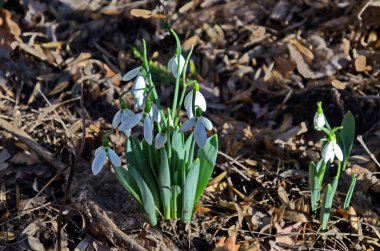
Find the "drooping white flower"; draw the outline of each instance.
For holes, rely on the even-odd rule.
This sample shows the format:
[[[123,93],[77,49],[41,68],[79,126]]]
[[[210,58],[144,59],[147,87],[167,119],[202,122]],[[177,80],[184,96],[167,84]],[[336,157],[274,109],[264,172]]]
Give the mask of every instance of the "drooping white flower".
[[[322,103],[320,102],[318,102],[317,105],[318,106],[317,111],[315,114],[314,119],[314,125],[315,129],[319,131],[324,127],[326,123],[326,119],[324,115],[322,107]]]
[[[132,87],[132,94],[134,98],[134,103],[135,109],[143,109],[145,105],[145,94],[146,82],[143,76],[139,75],[135,80]]]
[[[166,142],[167,141],[167,137],[165,133],[160,132],[160,133],[157,134],[155,138],[155,147],[156,149],[160,149]]]
[[[168,70],[172,73],[174,77],[177,77],[178,69],[178,60],[177,55],[174,55],[169,61],[167,66]],[[182,73],[185,63],[185,59],[181,54],[180,56],[180,74]]]
[[[118,129],[120,131],[130,130],[134,127],[142,120],[144,113],[145,112],[141,112],[139,113],[133,114],[125,119],[126,120],[121,121],[121,123]]]
[[[341,149],[339,145],[337,144],[335,139],[331,140],[329,140],[325,145],[322,150],[322,156],[324,160],[325,164],[326,163],[329,161],[332,163],[335,157],[340,161],[344,160],[343,159],[343,154]]]
[[[144,129],[144,138],[146,139],[147,143],[151,145],[153,142],[153,130],[154,126],[153,123],[155,122],[159,123],[161,121],[161,117],[158,109],[156,105],[155,104],[151,104],[146,107],[145,107],[143,112],[138,113],[130,115],[126,119],[122,121],[118,129],[120,131],[124,131],[129,130],[129,134],[131,130],[131,129],[137,125],[142,121],[143,123],[142,125]],[[150,106],[150,111],[148,112],[149,108]]]
[[[122,122],[126,120],[126,119],[134,114],[133,112],[128,109],[120,109],[114,116],[112,122],[112,127],[115,129],[117,129]],[[129,129],[124,130],[124,132],[127,135],[125,136],[130,136],[131,130]]]
[[[92,164],[92,169],[93,175],[97,175],[101,171],[103,167],[106,162],[107,158],[109,159],[114,167],[118,167],[121,166],[121,161],[118,155],[111,148],[102,146],[98,148],[97,148],[95,152],[95,156],[93,161]]]
[[[320,114],[316,113],[314,117],[314,126],[316,130],[320,131],[325,125],[325,118],[324,114]]]
[[[208,130],[212,130],[213,126],[211,121],[207,118],[202,116],[196,116],[198,117],[193,117],[186,121],[180,128],[180,132],[185,132],[190,130],[195,127],[194,132],[194,137],[195,141],[200,148],[204,147],[206,143],[207,139],[207,134],[206,129]]]
[[[195,107],[199,107],[203,112],[206,111],[207,107],[205,98],[204,97],[200,91],[196,91],[193,90],[187,94],[184,101],[184,107],[185,107],[188,118],[192,118],[194,116],[193,113],[193,106],[192,101],[193,103],[193,97],[195,91],[195,102],[194,103]]]

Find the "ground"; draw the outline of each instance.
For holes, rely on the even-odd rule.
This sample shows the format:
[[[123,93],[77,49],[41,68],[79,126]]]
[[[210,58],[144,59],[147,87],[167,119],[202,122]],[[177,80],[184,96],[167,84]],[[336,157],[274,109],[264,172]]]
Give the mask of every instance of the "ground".
[[[380,3],[376,1],[299,0],[263,1],[238,0],[226,1],[157,1],[99,0],[69,1],[7,0],[0,11],[0,244],[1,250],[53,250],[61,239],[61,249],[72,250],[222,250],[295,250],[302,249],[325,250],[376,250],[380,249],[379,204],[380,183],[378,179],[380,164],[380,83]],[[169,107],[174,82],[165,68],[175,49],[175,41],[161,26],[161,16],[168,16],[172,26],[179,34],[185,54],[195,45],[192,59],[197,70],[192,76],[197,79],[208,102],[207,116],[212,120],[220,140],[220,151],[212,178],[195,210],[192,222],[186,225],[176,221],[160,221],[158,226],[152,228],[136,202],[117,182],[112,167],[108,166],[97,176],[92,175],[90,166],[94,151],[101,143],[101,132],[111,128],[112,117],[119,108],[118,96],[131,87],[131,82],[120,81],[125,72],[141,64],[138,54],[143,37],[147,42],[150,58],[157,69],[154,79],[162,96],[162,104]],[[313,129],[313,119],[318,101],[322,101],[326,115],[332,125],[337,126],[346,112],[351,111],[356,121],[356,138],[348,167],[342,175],[328,226],[328,239],[319,234],[319,217],[309,213],[308,169],[310,161],[319,159],[322,133]],[[343,211],[342,206],[352,172],[358,179],[350,209]],[[118,152],[124,152],[124,137],[112,137]],[[336,170],[329,169],[326,177],[330,181]]]

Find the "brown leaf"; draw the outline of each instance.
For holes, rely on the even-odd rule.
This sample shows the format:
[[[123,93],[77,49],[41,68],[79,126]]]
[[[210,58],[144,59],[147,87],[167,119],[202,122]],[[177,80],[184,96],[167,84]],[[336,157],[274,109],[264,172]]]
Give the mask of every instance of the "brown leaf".
[[[238,251],[240,247],[240,244],[236,244],[236,235],[234,236],[229,236],[226,240],[226,237],[221,237],[216,245],[216,248],[213,249],[213,251]]]
[[[166,19],[167,17],[166,15],[162,15],[160,14],[154,13],[151,11],[144,9],[132,9],[130,13],[131,13],[132,16],[136,17],[140,17],[146,19],[153,18],[162,19]]]
[[[332,80],[331,83],[334,88],[335,86],[335,88],[340,90],[344,90],[346,86],[346,84],[340,81],[335,79],[336,80]]]
[[[28,236],[28,243],[31,249],[35,251],[44,251],[45,249],[43,245],[38,238],[36,238],[32,236]]]
[[[299,222],[287,227],[283,229],[281,227],[277,222],[275,225],[275,227],[277,231],[276,238],[276,243],[280,243],[285,244],[290,247],[296,245],[297,243],[297,238],[298,234],[294,235],[294,233],[298,233],[301,231],[302,227],[301,228],[302,223],[300,222]]]
[[[22,40],[18,37],[21,35],[21,30],[18,25],[18,24],[14,22],[11,18],[12,16],[11,12],[3,8],[1,9],[0,7],[0,48],[3,47],[8,51],[12,49],[11,44],[14,41],[20,41]]]
[[[9,241],[13,241],[15,239],[15,235],[11,232],[5,231],[0,231],[0,241],[5,242]]]
[[[355,60],[355,68],[357,72],[362,72],[366,71],[366,57],[362,55],[359,55]]]

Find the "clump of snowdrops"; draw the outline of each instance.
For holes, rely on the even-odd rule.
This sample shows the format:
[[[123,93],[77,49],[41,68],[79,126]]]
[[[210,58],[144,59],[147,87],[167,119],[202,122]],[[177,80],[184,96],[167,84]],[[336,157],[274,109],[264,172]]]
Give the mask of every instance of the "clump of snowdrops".
[[[169,29],[176,41],[176,51],[166,67],[175,79],[175,83],[171,109],[162,107],[154,84],[149,66],[145,41],[143,39],[143,61],[141,66],[131,70],[123,76],[123,81],[134,80],[132,89],[122,94],[119,99],[120,109],[115,115],[112,122],[113,130],[104,134],[102,146],[95,151],[95,155],[92,165],[93,174],[97,175],[102,169],[108,159],[113,165],[117,178],[121,184],[136,200],[144,210],[151,224],[156,226],[158,215],[166,219],[175,219],[180,218],[184,223],[191,220],[194,206],[201,196],[212,174],[218,151],[218,137],[214,135],[208,138],[207,132],[212,130],[213,124],[205,115],[207,107],[206,100],[200,91],[200,87],[197,81],[187,79],[186,71],[192,52],[192,48],[189,52],[186,59],[182,56],[180,40],[174,30]],[[119,155],[110,146],[109,135],[117,131],[126,135],[125,154],[127,166],[122,166]],[[143,137],[141,141],[132,131],[139,126],[143,127]],[[134,106],[128,107],[125,98],[127,92],[132,93]],[[187,120],[181,124],[179,115],[182,107],[186,110]]]
[[[311,212],[315,215],[320,206],[320,216],[321,230],[326,232],[334,197],[338,184],[339,178],[342,170],[344,171],[347,166],[351,152],[355,133],[355,120],[351,112],[346,113],[340,127],[331,128],[324,114],[322,107],[322,103],[318,102],[317,112],[314,117],[314,126],[317,131],[322,131],[326,134],[323,139],[321,159],[317,162],[311,162],[309,168],[309,182],[311,193]],[[343,208],[347,210],[350,204],[356,182],[356,178],[354,174],[352,176],[350,186],[347,192]],[[324,174],[328,168],[333,168],[336,173],[332,183],[328,183],[324,178]],[[321,201],[321,198],[322,189],[323,191],[323,197]]]

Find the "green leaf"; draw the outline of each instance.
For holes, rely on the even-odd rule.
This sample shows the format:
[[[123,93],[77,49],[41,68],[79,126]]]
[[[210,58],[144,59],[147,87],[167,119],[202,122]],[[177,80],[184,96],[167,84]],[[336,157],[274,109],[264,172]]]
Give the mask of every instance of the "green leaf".
[[[333,194],[332,187],[329,183],[326,188],[325,188],[323,201],[321,210],[320,215],[320,219],[322,231],[326,231],[327,230],[327,226],[329,219],[331,211],[332,204],[333,198]]]
[[[155,202],[151,191],[146,183],[139,173],[135,169],[131,169],[131,173],[135,180],[140,190],[141,194],[143,207],[148,216],[150,222],[154,227],[157,223],[157,220],[155,206]]]
[[[341,130],[339,134],[342,145],[343,143],[344,157],[344,163],[347,163],[349,157],[351,153],[352,148],[355,135],[355,119],[352,113],[351,112],[347,112],[343,119],[342,124],[343,128]]]
[[[348,210],[350,204],[350,200],[351,201],[355,186],[357,178],[356,180],[356,177],[354,173],[353,173],[351,177],[351,181],[350,186],[345,199],[344,205],[344,209],[347,210]]]
[[[116,176],[119,181],[122,185],[136,200],[140,205],[141,206],[143,207],[142,202],[141,195],[138,186],[135,181],[131,175],[127,170],[122,167],[115,167]]]
[[[199,179],[197,185],[196,194],[194,203],[196,203],[199,199],[203,193],[208,183],[213,171],[217,156],[218,152],[218,138],[216,134],[214,135],[208,139],[204,147],[199,149],[197,154],[197,158],[199,158],[200,162],[200,172]]]
[[[164,218],[166,219],[170,219],[171,200],[171,187],[170,170],[167,155],[165,148],[166,147],[162,147],[160,151],[161,153],[161,162],[159,176],[160,189],[162,197],[162,201],[164,212]]]
[[[177,219],[178,209],[178,196],[180,195],[181,191],[181,187],[176,185],[171,187],[171,195],[172,213],[172,217],[173,219]]]
[[[313,214],[317,211],[318,207],[318,203],[320,198],[320,189],[319,180],[316,168],[316,164],[315,166],[314,162],[311,162],[309,166],[309,184],[311,196],[311,210]]]
[[[200,163],[199,159],[196,159],[193,163],[190,169],[187,177],[185,182],[183,194],[182,199],[182,209],[181,220],[186,223],[190,221],[191,219],[194,206],[194,201],[196,190],[196,186],[193,184],[197,184],[197,183],[199,176]]]
[[[183,134],[178,131],[179,130],[174,130],[172,134],[172,155],[171,166],[173,167],[172,170],[172,174],[173,176],[175,172],[179,170],[180,167],[182,167],[182,164],[184,160],[185,153],[184,144]]]
[[[157,182],[158,180],[154,174],[151,169],[150,163],[145,161],[145,157],[141,147],[137,139],[133,134],[128,139],[126,143],[126,158],[130,172],[132,169],[137,171],[147,184],[154,198],[156,205],[160,205],[160,201],[159,190]]]

